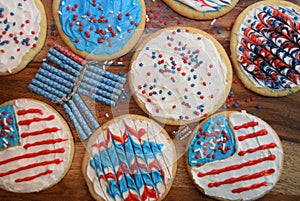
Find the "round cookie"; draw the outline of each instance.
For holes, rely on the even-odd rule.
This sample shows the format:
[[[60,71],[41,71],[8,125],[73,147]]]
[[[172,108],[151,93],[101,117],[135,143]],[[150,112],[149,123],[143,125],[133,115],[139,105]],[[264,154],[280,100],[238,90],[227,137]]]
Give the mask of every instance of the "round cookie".
[[[93,134],[89,139],[83,162],[82,170],[91,195],[97,200],[162,200],[166,196],[170,189],[176,173],[177,165],[177,159],[175,147],[167,132],[155,122],[142,116],[134,115],[122,115],[106,123]]]
[[[44,44],[46,38],[47,24],[45,11],[42,3],[38,0],[29,0],[25,1],[21,0],[16,0],[12,1],[0,1],[0,31],[1,29],[0,38],[0,76],[8,75],[17,73],[27,66],[27,65],[38,53],[42,48]]]
[[[213,113],[220,108],[227,96],[231,87],[232,75],[231,63],[223,47],[210,35],[198,29],[187,27],[170,27],[159,31],[150,36],[137,50],[132,59],[129,75],[129,84],[135,100],[142,109],[151,116],[163,123],[174,125],[178,125],[190,123],[198,121]]]
[[[231,11],[235,6],[238,2],[238,0],[163,0],[166,4],[179,14],[192,19],[201,20],[208,20],[220,17]]]
[[[189,174],[197,188],[206,195],[219,200],[254,200],[263,196],[275,186],[280,176],[283,164],[283,152],[281,142],[275,131],[265,122],[259,118],[243,112],[238,112],[228,111],[213,115],[200,124],[194,131],[188,142],[186,160]]]
[[[250,6],[243,11],[237,19],[232,30],[230,45],[232,61],[238,76],[247,88],[257,93],[265,96],[276,97],[285,96],[294,93],[300,89],[299,82],[300,84],[300,7],[287,1],[270,0],[268,1],[261,1]]]
[[[37,192],[51,187],[56,184],[65,176],[71,165],[74,153],[74,144],[71,132],[67,124],[61,116],[50,106],[42,102],[31,99],[17,99],[5,103],[0,106],[0,188],[9,191],[19,193],[24,193]]]
[[[122,56],[130,51],[138,41],[143,32],[145,24],[145,9],[144,0],[122,0],[118,1],[114,0],[110,1],[94,0],[84,0],[80,1],[72,0],[53,0],[53,8],[54,18],[60,34],[65,43],[70,47],[72,51],[81,56],[93,60],[110,60]]]

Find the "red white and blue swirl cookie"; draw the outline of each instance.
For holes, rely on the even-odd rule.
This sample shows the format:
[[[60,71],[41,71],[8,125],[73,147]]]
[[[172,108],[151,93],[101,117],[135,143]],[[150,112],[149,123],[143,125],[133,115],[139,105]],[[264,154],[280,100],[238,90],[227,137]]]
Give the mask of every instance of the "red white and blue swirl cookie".
[[[284,96],[294,93],[300,89],[300,7],[287,1],[269,0],[271,1],[262,1],[250,6],[243,11],[237,19],[232,31],[231,40],[231,55],[234,66],[238,76],[246,87],[255,92],[265,96],[269,96],[273,97]]]
[[[273,188],[279,179],[281,173],[283,162],[283,152],[281,143],[279,138],[273,129],[265,122],[259,118],[243,112],[237,112],[229,111],[216,114],[202,122],[195,130],[188,143],[187,154],[187,165],[189,174],[197,188],[206,195],[219,200],[254,200],[263,196]]]
[[[54,18],[61,36],[65,43],[70,47],[72,51],[81,56],[89,59],[102,60],[110,60],[121,56],[127,53],[132,49],[139,39],[143,32],[145,24],[145,9],[144,0],[112,0],[108,1],[98,0],[83,0],[79,1],[75,0],[53,0],[53,8]]]
[[[184,16],[192,19],[203,20],[207,20],[217,18],[224,15],[232,10],[238,2],[238,0],[163,0],[165,3],[175,11],[180,14]]]
[[[45,42],[47,25],[46,16],[44,8],[42,3],[38,0],[14,0],[12,1],[0,1],[0,72],[0,76],[4,75],[8,75],[16,73],[20,71],[27,66],[27,65],[42,48]]]
[[[166,196],[170,189],[176,173],[177,165],[176,151],[172,141],[165,130],[152,120],[139,115],[125,115],[116,118],[106,123],[91,136],[88,142],[87,150],[84,158],[82,170],[90,192],[95,199],[108,201],[113,200],[140,201],[151,200],[161,200]]]
[[[48,188],[56,184],[62,179],[69,169],[73,158],[74,150],[74,144],[71,132],[68,126],[62,117],[51,107],[42,102],[31,99],[17,99],[5,103],[0,106],[0,188],[11,192],[24,193],[37,192]]]
[[[229,92],[231,86],[232,74],[231,63],[223,47],[210,35],[198,29],[187,27],[170,27],[159,31],[150,36],[137,50],[132,59],[129,75],[129,84],[134,97],[138,105],[148,114],[161,122],[173,125],[185,124],[198,121],[213,113],[220,108]]]

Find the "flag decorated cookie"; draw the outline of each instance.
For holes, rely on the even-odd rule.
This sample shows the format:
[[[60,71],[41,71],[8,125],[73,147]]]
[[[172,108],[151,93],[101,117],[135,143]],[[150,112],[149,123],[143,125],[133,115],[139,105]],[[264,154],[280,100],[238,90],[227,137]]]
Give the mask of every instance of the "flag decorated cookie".
[[[129,84],[134,98],[139,106],[148,114],[161,122],[173,125],[185,124],[198,121],[206,117],[214,112],[221,107],[227,96],[231,87],[232,75],[231,63],[224,49],[212,36],[201,30],[189,27],[170,27],[159,31],[150,36],[137,50],[132,59],[129,75]]]
[[[174,146],[166,131],[155,122],[145,117],[136,115],[123,115],[112,120],[106,123],[89,138],[87,149],[84,159],[82,169],[91,195],[97,200],[125,200],[129,201],[136,200],[161,200],[166,196],[170,189],[176,173],[177,163],[176,151]]]
[[[0,76],[13,74],[18,72],[27,66],[27,65],[42,48],[45,42],[47,25],[46,16],[44,8],[42,3],[38,0],[20,0],[6,1],[2,0],[4,1],[0,1]]]
[[[53,0],[53,10],[54,18],[58,28],[58,30],[64,41],[71,49],[75,53],[85,58],[99,60],[110,60],[121,56],[127,53],[132,49],[139,39],[143,32],[145,24],[145,7],[144,0],[112,0],[108,1],[98,0],[83,0],[79,1],[75,0]]]
[[[285,96],[300,90],[300,7],[289,2],[276,0],[270,0],[268,1],[261,1],[250,6],[243,11],[237,19],[232,30],[230,45],[232,61],[238,76],[246,87],[255,92],[262,95],[274,97]]]
[[[51,107],[42,102],[31,99],[17,99],[5,103],[0,106],[0,188],[11,192],[24,193],[37,192],[48,188],[56,184],[62,179],[69,169],[73,158],[74,146],[73,139],[69,127],[61,116]]]
[[[201,20],[207,20],[217,18],[224,15],[232,10],[238,2],[238,0],[163,0],[164,2],[176,12],[184,16],[192,19]]]
[[[259,118],[243,112],[237,112],[229,111],[216,114],[202,122],[195,130],[193,135],[189,139],[186,158],[188,170],[190,176],[198,189],[206,195],[219,200],[254,200],[263,196],[273,188],[279,179],[281,173],[283,162],[283,152],[281,143],[279,138],[273,129],[265,122]]]

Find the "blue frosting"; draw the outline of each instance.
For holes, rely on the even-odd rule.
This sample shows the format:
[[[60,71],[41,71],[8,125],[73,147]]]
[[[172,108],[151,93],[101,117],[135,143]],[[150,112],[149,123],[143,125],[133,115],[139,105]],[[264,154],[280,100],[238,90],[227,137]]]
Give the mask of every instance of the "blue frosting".
[[[188,151],[188,164],[191,166],[195,166],[202,165],[206,163],[227,158],[235,153],[235,144],[233,136],[228,124],[227,119],[224,115],[217,115],[204,123],[201,127],[195,134],[193,138],[190,143]],[[223,139],[223,141],[220,140]]]
[[[12,105],[6,105],[0,108],[0,149],[3,149],[8,148],[17,145],[19,142],[19,134],[17,129],[16,120],[14,112],[14,109]]]
[[[136,28],[136,24],[140,24],[142,17],[142,6],[139,0],[97,0],[94,7],[92,0],[84,0],[80,1],[72,0],[61,0],[64,4],[61,3],[59,9],[62,13],[59,17],[63,32],[67,35],[77,49],[81,51],[84,51],[98,55],[109,54],[115,53],[123,49],[127,42],[133,35],[134,31]],[[114,37],[112,33],[108,30],[110,25],[115,35]],[[76,24],[79,20],[82,26]],[[74,14],[78,15],[77,16],[74,21]],[[122,13],[122,18],[117,14]],[[89,37],[85,36],[88,31]],[[75,8],[75,4],[77,4],[78,8]],[[78,30],[82,27],[82,31]],[[91,18],[97,21],[90,20]],[[89,11],[90,16],[87,15]],[[69,5],[69,11],[67,9]],[[71,11],[73,7],[74,11]],[[106,32],[101,32],[100,30],[104,31]]]

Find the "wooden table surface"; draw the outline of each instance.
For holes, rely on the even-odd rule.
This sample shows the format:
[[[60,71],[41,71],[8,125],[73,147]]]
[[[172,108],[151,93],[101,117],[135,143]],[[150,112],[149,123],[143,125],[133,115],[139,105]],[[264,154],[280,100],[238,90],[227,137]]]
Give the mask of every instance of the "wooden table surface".
[[[262,118],[271,125],[281,138],[285,154],[283,171],[280,179],[274,189],[260,200],[300,200],[300,174],[299,170],[300,164],[300,92],[286,97],[278,98],[269,98],[258,95],[250,91],[243,86],[235,75],[233,79],[232,90],[235,96],[233,100],[240,101],[238,108],[229,107],[230,110],[246,110],[250,113],[255,113],[258,117]],[[20,200],[33,201],[41,200],[46,201],[61,201],[59,200],[86,201],[93,200],[89,193],[81,171],[81,164],[85,149],[68,117],[63,111],[61,107],[40,96],[35,94],[27,89],[28,85],[40,66],[43,58],[45,57],[50,45],[56,43],[64,45],[59,36],[56,41],[50,37],[50,25],[54,23],[52,11],[52,1],[46,0],[42,0],[46,10],[48,20],[48,28],[47,39],[44,48],[24,70],[15,75],[0,77],[0,104],[6,101],[17,98],[32,98],[43,101],[51,105],[59,111],[71,127],[75,141],[75,156],[70,170],[61,182],[51,188],[38,193],[22,194],[16,194],[0,190],[0,201],[16,201]],[[229,54],[230,31],[228,29],[241,11],[249,5],[257,1],[254,0],[240,0],[236,7],[231,12],[217,20],[218,28],[211,26],[209,21],[197,21],[188,19],[180,16],[171,10],[163,3],[157,0],[156,1],[148,0],[146,8],[152,12],[153,16],[143,36],[147,36],[152,32],[164,27],[181,25],[199,28],[208,32],[213,33],[219,29],[223,30],[221,34],[214,34],[215,38],[221,43]],[[186,171],[185,162],[185,157],[183,156],[178,159],[178,165],[177,174],[171,189],[165,200],[212,200],[199,192],[194,186]],[[111,108],[100,103],[95,102],[91,102],[90,107],[97,117],[98,121],[102,124],[115,116],[128,113],[138,114],[146,116],[133,100],[131,99],[123,104],[118,105],[116,108]],[[133,51],[123,57],[124,66],[119,66],[109,67],[108,70],[115,73],[121,72],[127,73],[129,64]],[[170,135],[178,127],[165,126]],[[254,96],[255,100],[248,103],[244,99]],[[300,5],[300,0],[291,0],[296,4]],[[108,118],[102,115],[106,113],[110,114]],[[256,108],[257,105],[262,105],[261,109]],[[191,125],[192,129],[196,125]]]

